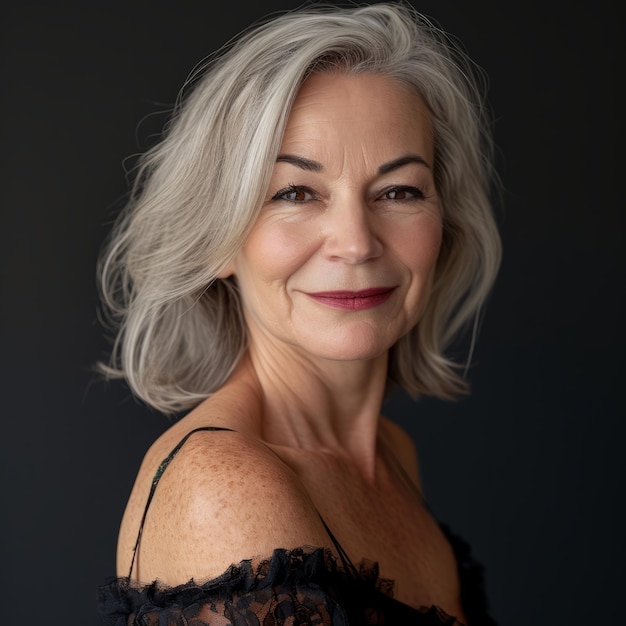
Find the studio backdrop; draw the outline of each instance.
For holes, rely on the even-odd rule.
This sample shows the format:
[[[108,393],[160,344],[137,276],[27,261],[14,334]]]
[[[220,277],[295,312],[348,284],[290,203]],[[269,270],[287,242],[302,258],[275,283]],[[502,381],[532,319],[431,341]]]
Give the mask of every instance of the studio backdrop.
[[[504,246],[503,267],[484,314],[468,374],[472,395],[451,404],[425,399],[415,403],[399,393],[390,398],[385,411],[411,433],[419,452],[426,497],[436,516],[468,540],[485,568],[487,588],[494,616],[502,626],[542,626],[622,623],[624,536],[624,288],[623,99],[618,94],[623,77],[623,36],[615,2],[423,1],[414,6],[458,38],[487,75],[502,189],[497,205]],[[112,2],[14,2],[3,10],[1,71],[2,181],[0,196],[2,215],[2,447],[3,553],[1,623],[99,625],[95,607],[96,587],[115,572],[116,533],[140,460],[152,441],[170,425],[167,419],[139,404],[122,384],[104,384],[91,369],[108,349],[98,317],[95,271],[97,252],[127,193],[126,167],[155,140],[189,71],[201,60],[255,20],[271,12],[296,7],[296,2]]]

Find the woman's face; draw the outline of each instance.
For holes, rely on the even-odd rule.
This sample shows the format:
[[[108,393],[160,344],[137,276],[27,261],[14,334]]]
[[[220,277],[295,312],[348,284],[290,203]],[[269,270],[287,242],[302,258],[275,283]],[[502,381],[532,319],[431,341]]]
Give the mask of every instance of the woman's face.
[[[271,350],[293,350],[311,357],[338,360],[370,359],[381,355],[416,324],[427,302],[441,243],[442,225],[439,202],[433,179],[434,154],[432,126],[426,106],[418,95],[404,84],[378,74],[349,75],[320,73],[307,78],[295,100],[265,201],[256,223],[231,267],[238,281],[251,342]]]

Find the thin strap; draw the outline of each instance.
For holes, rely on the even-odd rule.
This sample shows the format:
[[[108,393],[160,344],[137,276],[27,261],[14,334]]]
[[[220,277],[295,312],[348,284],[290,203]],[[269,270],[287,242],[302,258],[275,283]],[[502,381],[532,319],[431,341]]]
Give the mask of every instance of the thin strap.
[[[340,544],[330,529],[321,515],[318,510],[318,514],[323,525],[328,535],[335,547],[340,558],[345,571],[356,578],[360,578],[361,577],[360,573],[354,565],[347,553]]]
[[[386,450],[388,456],[392,461],[401,478],[416,496],[418,500],[428,508],[422,493],[414,482],[410,477],[396,455],[392,453],[392,447],[388,439],[388,434],[381,430],[381,442]],[[354,565],[347,553],[340,544],[318,511],[320,519],[329,537],[336,548],[345,570],[358,578],[362,577],[359,571]]]
[[[360,573],[351,560],[348,555],[334,535],[319,511],[313,504],[313,505],[326,532],[337,552],[341,561],[345,571],[356,577],[360,577]],[[268,445],[264,444],[278,459],[281,463],[285,464],[284,460],[280,457],[280,455]]]
[[[140,544],[142,533],[148,510],[161,477],[168,466],[185,443],[195,433],[201,431],[229,431],[233,432],[232,429],[219,427],[200,427],[190,431],[175,447],[161,463],[158,468],[153,478],[151,487],[141,521],[136,541],[133,552],[128,578],[130,580],[134,566],[138,549]]]

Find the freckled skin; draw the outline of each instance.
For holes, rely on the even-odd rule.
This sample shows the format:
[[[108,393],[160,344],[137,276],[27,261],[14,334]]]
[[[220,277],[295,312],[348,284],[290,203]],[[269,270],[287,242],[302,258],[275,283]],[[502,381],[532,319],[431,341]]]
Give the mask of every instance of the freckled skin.
[[[162,477],[148,513],[133,577],[146,582],[156,579],[171,585],[214,577],[243,559],[268,557],[276,547],[321,546],[335,549],[320,519],[320,513],[353,561],[365,558],[379,562],[381,576],[395,580],[395,598],[416,607],[434,604],[463,619],[453,552],[415,492],[421,490],[414,447],[407,434],[379,414],[386,387],[388,349],[418,322],[429,296],[441,242],[441,211],[433,178],[434,146],[429,114],[422,100],[406,86],[380,75],[315,74],[305,81],[292,108],[279,154],[290,158],[276,162],[266,201],[247,241],[223,276],[234,274],[239,284],[248,332],[248,351],[226,385],[173,426],[152,446],[145,458],[126,508],[118,544],[118,574],[128,575],[134,543],[154,472],[164,457],[192,429],[205,426],[225,427],[237,432],[197,432],[185,444]],[[379,305],[349,312],[324,305],[307,294],[320,291],[361,290],[389,286],[392,294]],[[320,167],[302,167],[303,159]]]

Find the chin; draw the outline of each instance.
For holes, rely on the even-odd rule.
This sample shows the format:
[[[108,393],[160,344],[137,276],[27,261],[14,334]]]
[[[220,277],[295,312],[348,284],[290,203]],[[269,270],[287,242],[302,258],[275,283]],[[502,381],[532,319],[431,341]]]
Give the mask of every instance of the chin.
[[[395,344],[399,337],[383,336],[377,333],[372,333],[370,327],[369,332],[361,330],[348,332],[334,333],[325,337],[321,343],[318,336],[311,339],[316,345],[311,345],[310,353],[329,360],[338,361],[367,361],[375,359],[386,353]]]

